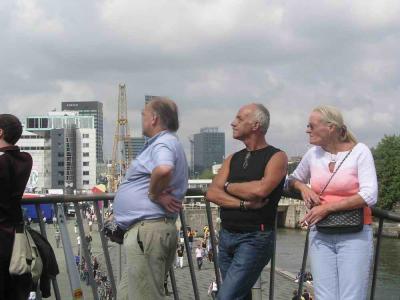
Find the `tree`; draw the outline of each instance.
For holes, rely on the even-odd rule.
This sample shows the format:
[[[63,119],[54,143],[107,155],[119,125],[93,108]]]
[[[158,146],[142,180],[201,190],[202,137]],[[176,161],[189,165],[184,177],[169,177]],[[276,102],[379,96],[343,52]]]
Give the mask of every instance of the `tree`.
[[[213,179],[215,175],[216,174],[213,174],[211,169],[206,169],[204,170],[203,170],[199,177],[201,179]]]
[[[389,136],[385,136],[379,143],[376,148],[372,150],[375,161],[379,187],[378,207],[390,210],[396,202],[400,200],[400,136],[393,135]]]

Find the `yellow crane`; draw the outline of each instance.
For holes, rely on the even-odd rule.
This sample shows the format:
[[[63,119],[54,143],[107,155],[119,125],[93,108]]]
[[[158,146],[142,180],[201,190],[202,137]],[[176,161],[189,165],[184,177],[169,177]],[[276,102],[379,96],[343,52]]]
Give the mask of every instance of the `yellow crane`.
[[[109,171],[108,180],[108,192],[114,192],[117,190],[118,186],[124,177],[130,161],[132,157],[132,153],[129,153],[131,148],[127,146],[130,138],[129,132],[127,112],[126,84],[119,84],[118,107],[118,115],[116,124],[116,128],[114,137],[111,167]]]

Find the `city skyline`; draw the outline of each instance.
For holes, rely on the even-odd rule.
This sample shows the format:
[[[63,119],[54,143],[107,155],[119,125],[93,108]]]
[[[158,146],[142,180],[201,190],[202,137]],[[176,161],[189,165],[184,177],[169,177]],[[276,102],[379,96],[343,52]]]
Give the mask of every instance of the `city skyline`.
[[[286,151],[289,156],[302,154],[307,150],[308,140],[305,131],[308,115],[312,108],[320,104],[331,104],[341,108],[347,124],[361,142],[373,147],[387,134],[399,134],[400,121],[396,114],[400,111],[398,88],[400,81],[400,60],[398,56],[400,21],[397,17],[400,11],[400,3],[393,1],[361,1],[341,2],[299,1],[286,3],[258,1],[201,1],[170,2],[162,1],[150,3],[142,1],[90,2],[69,1],[65,3],[40,2],[32,0],[17,1],[5,0],[0,6],[0,20],[3,25],[0,29],[3,39],[0,80],[0,102],[4,112],[12,113],[23,119],[29,115],[43,113],[59,107],[62,101],[101,101],[104,105],[104,143],[105,159],[110,157],[117,113],[118,83],[125,83],[127,87],[128,113],[132,135],[140,135],[140,116],[144,95],[165,95],[176,101],[180,111],[181,127],[178,133],[189,158],[190,152],[189,137],[203,127],[216,126],[226,135],[226,155],[241,148],[240,143],[232,140],[229,125],[241,105],[252,101],[262,103],[271,111],[271,126],[266,138],[270,143]]]

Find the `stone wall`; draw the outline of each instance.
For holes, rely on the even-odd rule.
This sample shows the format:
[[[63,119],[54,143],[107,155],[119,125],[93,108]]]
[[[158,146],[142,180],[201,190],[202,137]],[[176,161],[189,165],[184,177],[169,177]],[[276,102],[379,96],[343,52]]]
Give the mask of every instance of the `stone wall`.
[[[203,230],[204,226],[208,226],[207,216],[205,207],[203,208],[188,208],[184,210],[186,225],[191,227],[192,230],[197,230],[200,237],[201,236],[203,235]],[[211,208],[213,222],[215,229],[219,230],[218,225],[216,222],[218,215],[218,209],[216,208]],[[177,223],[180,229],[181,223],[180,225],[180,221],[179,218]]]

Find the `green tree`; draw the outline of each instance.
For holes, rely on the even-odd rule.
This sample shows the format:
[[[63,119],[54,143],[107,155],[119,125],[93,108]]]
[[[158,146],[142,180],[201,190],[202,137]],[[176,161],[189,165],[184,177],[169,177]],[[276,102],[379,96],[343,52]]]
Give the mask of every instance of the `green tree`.
[[[199,176],[200,179],[213,179],[215,175],[213,174],[211,169],[206,169],[204,170],[203,170],[201,174]]]
[[[400,136],[393,135],[389,136],[385,136],[379,143],[376,148],[372,150],[375,161],[379,187],[379,192],[378,207],[391,210],[396,201],[400,201]]]

